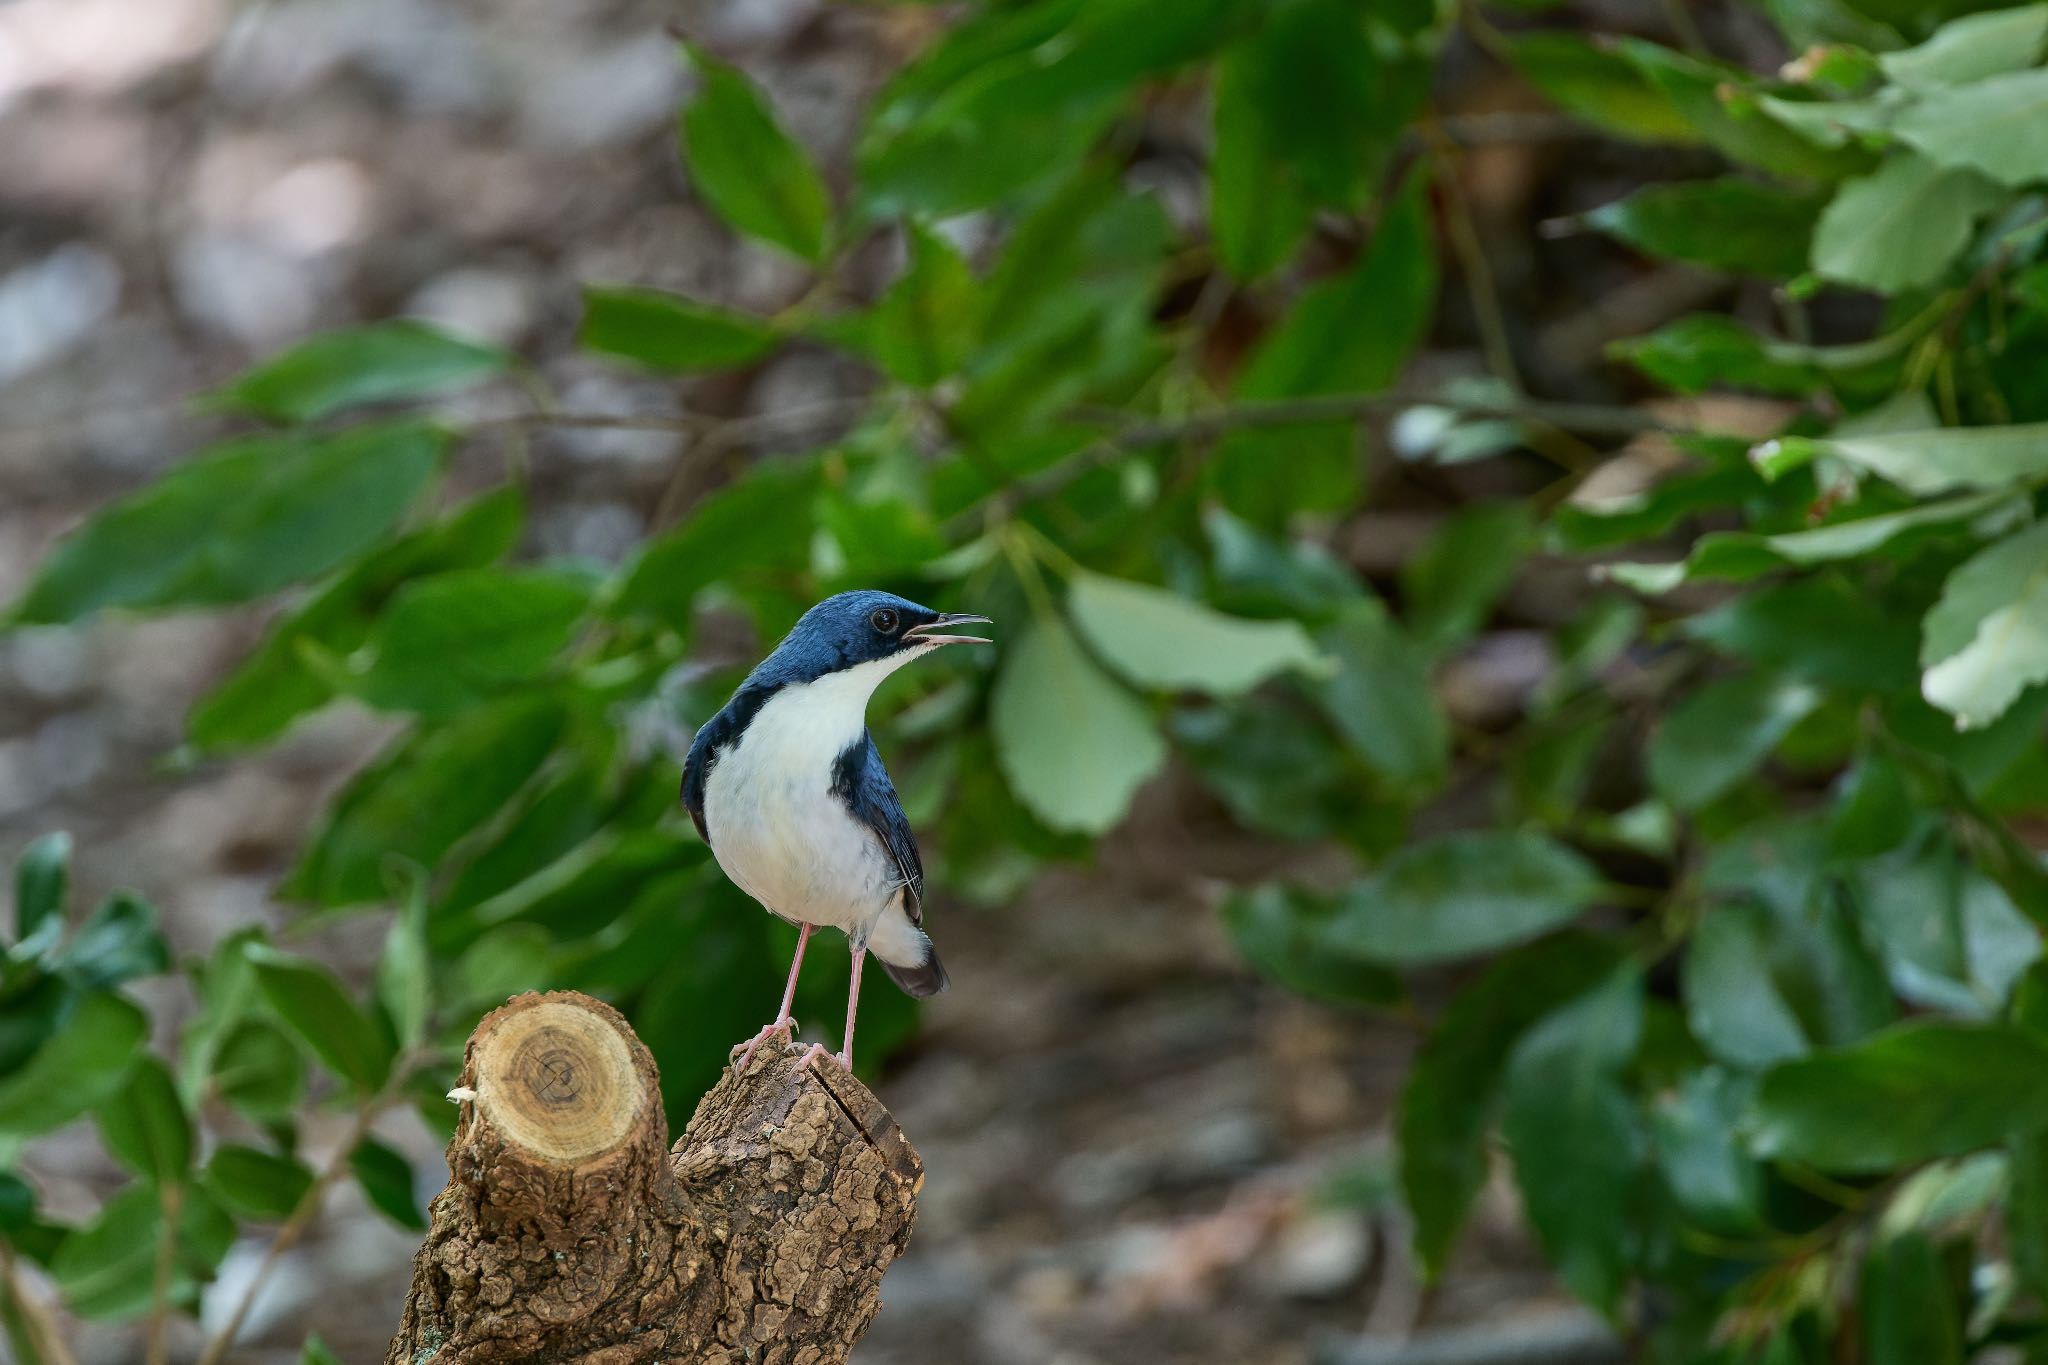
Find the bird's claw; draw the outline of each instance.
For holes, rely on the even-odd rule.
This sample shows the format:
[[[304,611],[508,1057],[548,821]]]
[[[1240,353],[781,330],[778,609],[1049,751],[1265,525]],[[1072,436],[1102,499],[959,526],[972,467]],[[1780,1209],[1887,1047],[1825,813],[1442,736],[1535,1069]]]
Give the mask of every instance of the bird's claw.
[[[729,1053],[729,1060],[733,1054],[741,1054],[735,1066],[735,1073],[744,1073],[760,1045],[772,1038],[780,1037],[787,1046],[794,1043],[795,1022],[790,1019],[780,1019],[766,1026],[751,1039],[744,1043],[734,1046]]]
[[[845,1054],[827,1052],[823,1044],[813,1043],[804,1053],[796,1065],[798,1071],[810,1069],[815,1061],[822,1056],[828,1058],[850,1074],[851,1070],[850,1060]]]

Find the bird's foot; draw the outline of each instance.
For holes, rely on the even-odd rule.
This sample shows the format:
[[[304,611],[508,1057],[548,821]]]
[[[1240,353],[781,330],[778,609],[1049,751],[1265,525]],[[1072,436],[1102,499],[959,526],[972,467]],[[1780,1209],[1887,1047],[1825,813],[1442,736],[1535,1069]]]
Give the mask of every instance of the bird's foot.
[[[842,1053],[831,1053],[826,1051],[823,1044],[813,1043],[804,1053],[798,1062],[796,1069],[800,1071],[808,1069],[821,1057],[827,1058],[850,1074],[851,1068],[850,1059]]]
[[[795,1022],[788,1018],[782,1018],[766,1026],[750,1040],[733,1048],[728,1055],[740,1054],[735,1067],[736,1073],[744,1073],[758,1048],[765,1042],[778,1037],[787,1045],[794,1042]]]

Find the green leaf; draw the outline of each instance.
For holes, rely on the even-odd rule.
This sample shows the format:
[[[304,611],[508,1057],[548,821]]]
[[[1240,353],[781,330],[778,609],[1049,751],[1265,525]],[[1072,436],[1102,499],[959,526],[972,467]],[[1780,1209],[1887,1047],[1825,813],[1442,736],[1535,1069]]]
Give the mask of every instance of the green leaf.
[[[1390,203],[1359,262],[1346,273],[1310,286],[1255,350],[1235,386],[1239,401],[1380,391],[1395,381],[1426,332],[1434,311],[1438,278],[1426,208],[1426,178],[1415,174]],[[1223,440],[1211,471],[1226,505],[1239,515],[1270,527],[1303,509],[1343,507],[1355,496],[1358,480],[1355,423],[1342,421],[1233,432]]]
[[[1965,84],[1930,91],[1900,115],[1893,126],[1897,136],[1940,165],[1978,171],[2005,185],[2016,186],[2048,177],[2048,68],[1994,75]]]
[[[82,988],[91,989],[115,985],[132,978],[166,971],[171,959],[154,908],[127,892],[118,891],[109,896],[80,927],[73,940],[51,959],[50,968]]]
[[[529,695],[467,710],[403,742],[371,765],[345,790],[280,891],[287,898],[335,906],[383,899],[392,889],[387,875],[406,860],[429,869],[458,841],[493,817],[533,775],[552,748],[566,721],[558,701],[546,695]]]
[[[143,1054],[129,1072],[125,1083],[96,1109],[98,1131],[109,1152],[136,1173],[155,1184],[181,1181],[190,1163],[194,1144],[192,1126],[167,1066],[153,1055]]]
[[[1644,984],[1633,966],[1539,1022],[1517,1044],[1506,1071],[1502,1133],[1511,1154],[1524,1205],[1561,1279],[1581,1298],[1610,1316],[1616,1311],[1631,1260],[1629,1205],[1644,1146],[1641,1124],[1621,1075],[1641,1040]]]
[[[394,1055],[391,1043],[380,1027],[355,1003],[332,972],[312,961],[258,945],[247,950],[263,995],[275,1014],[301,1038],[330,1070],[364,1094],[381,1087],[389,1074]]]
[[[1304,629],[1294,621],[1256,621],[1227,616],[1169,590],[1086,572],[1073,576],[1067,605],[1077,628],[1092,650],[1129,681],[1142,687],[1198,691],[1217,696],[1235,696],[1288,669],[1328,674],[1327,664]]]
[[[1362,597],[1340,611],[1334,620],[1314,634],[1318,648],[1337,662],[1335,674],[1311,684],[1311,693],[1364,761],[1394,786],[1411,789],[1426,788],[1441,779],[1449,760],[1449,728],[1435,699],[1425,657],[1377,601]]]
[[[206,1167],[205,1182],[222,1203],[242,1217],[278,1221],[289,1218],[313,1186],[314,1174],[301,1161],[239,1144],[225,1142],[216,1148]]]
[[[148,1185],[133,1185],[105,1203],[90,1223],[71,1232],[59,1245],[49,1268],[68,1309],[86,1319],[132,1316],[145,1310],[149,1302],[162,1220],[161,1196]]]
[[[403,1155],[375,1139],[365,1137],[350,1156],[350,1166],[370,1203],[401,1226],[423,1232],[427,1224],[414,1195],[412,1167]]]
[[[1955,570],[1945,582],[1941,598],[1923,621],[1922,693],[1929,702],[1956,716],[1960,728],[1983,728],[2002,715],[2028,685],[2048,680],[2048,523],[2040,523],[1986,547]]]
[[[211,1059],[211,1078],[221,1098],[239,1111],[255,1119],[275,1121],[289,1116],[305,1095],[308,1068],[299,1047],[278,1029],[258,1018],[241,1021],[223,1036]]]
[[[817,460],[765,460],[699,503],[679,526],[648,543],[629,572],[616,602],[621,612],[647,611],[679,630],[689,629],[696,594],[711,583],[745,581],[747,576],[800,567],[807,563],[814,502],[823,482]]]
[[[1725,605],[1688,619],[1682,628],[1685,635],[1764,668],[1861,694],[1912,687],[1915,678],[1912,624],[1838,577],[1818,575],[1759,588]],[[1828,621],[1828,630],[1816,632],[1814,622]]]
[[[1614,41],[1614,49],[1636,67],[1677,109],[1695,135],[1736,161],[1793,179],[1831,181],[1855,170],[1868,160],[1859,150],[1822,147],[1766,115],[1753,89],[1753,78],[1742,69],[1707,62],[1645,40],[1625,38]]]
[[[1667,1186],[1687,1217],[1711,1230],[1734,1234],[1760,1231],[1764,1183],[1760,1166],[1745,1153],[1739,1139],[1739,1122],[1752,1086],[1750,1079],[1713,1066],[1685,1072],[1676,1086],[1653,1097],[1650,1116],[1657,1164]]]
[[[593,287],[584,290],[585,315],[581,343],[591,350],[632,360],[655,370],[675,372],[743,368],[763,358],[781,344],[777,332],[767,323],[749,316],[703,304],[675,294],[648,289]]]
[[[1566,933],[1508,953],[1451,1002],[1417,1056],[1402,1091],[1398,1119],[1400,1177],[1404,1198],[1414,1220],[1414,1249],[1431,1279],[1441,1275],[1461,1224],[1487,1176],[1486,1138],[1497,1106],[1502,1071],[1517,1042],[1530,1025],[1589,988],[1613,968],[1616,946],[1603,939]]]
[[[471,500],[446,518],[393,541],[358,561],[305,603],[280,617],[263,641],[229,678],[195,703],[186,720],[186,737],[207,751],[254,745],[276,737],[296,718],[327,703],[335,694],[329,678],[308,665],[309,656],[344,656],[364,644],[388,595],[413,576],[486,564],[501,558],[517,540],[524,518],[523,494],[510,484]]]
[[[1679,107],[1628,59],[1591,42],[1587,36],[1561,29],[1520,35],[1511,40],[1507,51],[1516,68],[1550,100],[1607,132],[1634,141],[1657,143],[1693,143],[1700,137]]]
[[[1328,726],[1289,698],[1263,696],[1232,704],[1174,710],[1168,721],[1178,752],[1245,827],[1293,839],[1370,836],[1390,811],[1372,800],[1355,762],[1343,747],[1332,743]]]
[[[1864,1262],[1859,1298],[1862,1330],[1869,1365],[1961,1365],[1965,1357],[1963,1325],[1955,1287],[1936,1248],[1922,1232],[1908,1232],[1877,1243]]]
[[[1874,174],[1845,183],[1820,217],[1811,242],[1814,269],[1832,280],[1888,293],[1924,286],[1939,280],[1969,240],[1974,220],[2002,202],[1999,188],[1971,171],[1954,169],[1920,156],[1905,154],[1889,158]]]
[[[400,1048],[417,1046],[424,1037],[431,1006],[431,966],[426,934],[427,892],[424,877],[415,877],[409,893],[403,897],[388,929],[375,973],[375,997],[392,1027]]]
[[[398,320],[325,333],[311,338],[250,369],[210,397],[214,405],[282,422],[312,422],[351,407],[438,394],[494,376],[506,370],[510,359],[498,349],[463,340],[422,322]]]
[[[1886,478],[1908,492],[1926,496],[1963,489],[2008,492],[2011,485],[2048,476],[2048,423],[1944,429],[1813,439],[1807,441],[1813,455],[1833,457]]]
[[[688,58],[698,74],[698,89],[681,114],[682,153],[696,189],[726,222],[749,236],[771,242],[808,261],[817,262],[825,255],[831,212],[830,197],[819,174],[803,151],[776,122],[761,91],[742,73],[692,46]]]
[[[1334,0],[1308,0],[1269,11],[1256,34],[1228,46],[1218,64],[1214,85],[1214,148],[1210,165],[1210,222],[1219,258],[1235,278],[1248,281],[1265,274],[1293,255],[1317,207],[1352,209],[1405,114],[1407,87],[1421,87],[1376,51],[1357,8]]]
[[[1803,394],[1821,385],[1825,377],[1810,348],[1793,347],[1762,337],[1735,319],[1714,313],[1683,317],[1647,335],[1617,341],[1608,346],[1609,354],[1668,386],[1690,394],[1719,386],[1752,389],[1770,393]]]
[[[1513,578],[1532,542],[1533,525],[1527,508],[1517,501],[1492,501],[1469,504],[1447,518],[1402,568],[1401,579],[1409,629],[1425,648],[1440,651],[1463,643],[1478,632]]]
[[[339,1357],[330,1350],[318,1334],[309,1335],[303,1346],[298,1365],[344,1365]]]
[[[62,931],[69,890],[69,868],[73,841],[68,833],[60,831],[41,836],[25,848],[16,863],[14,893],[17,954],[26,958],[39,954],[41,945],[53,943]]]
[[[592,584],[584,575],[544,569],[460,569],[403,584],[367,638],[364,658],[350,661],[349,691],[376,706],[431,714],[450,714],[510,685],[543,674],[578,634],[591,600]]]
[[[150,486],[103,509],[57,544],[16,609],[20,621],[52,623],[78,620],[103,609],[224,604],[260,597],[330,570],[375,543],[402,517],[437,470],[446,436],[425,425],[401,422],[360,426],[324,436],[303,433],[243,439],[219,446],[177,467]]]
[[[1099,669],[1072,634],[1056,617],[1037,617],[1008,645],[993,689],[990,717],[998,762],[1011,789],[1032,813],[1053,830],[1101,833],[1121,820],[1136,789],[1162,769],[1168,752],[1146,705]]]
[[[1651,256],[1697,264],[1730,272],[1782,278],[1803,273],[1820,202],[1815,197],[1733,177],[1713,180],[1649,184],[1621,200],[1585,214],[1586,222]]]
[[[1950,86],[1966,86],[1984,78],[2036,65],[2048,40],[2048,5],[2034,4],[1957,18],[1945,24],[1927,41],[1906,50],[1879,54],[1878,65],[1893,83],[1918,91],[1930,91]]]
[[[1313,999],[1344,1005],[1382,1006],[1399,1000],[1403,992],[1398,976],[1383,967],[1342,958],[1328,952],[1319,940],[1330,908],[1303,891],[1271,883],[1234,894],[1222,907],[1222,920],[1233,942],[1255,968],[1294,991]]]
[[[55,1034],[42,1043],[23,1065],[0,1080],[0,1139],[35,1136],[55,1129],[104,1101],[122,1085],[147,1034],[147,1020],[140,1010],[117,995],[94,991],[78,997]]]
[[[1326,940],[1334,949],[1370,960],[1416,965],[1465,957],[1527,940],[1572,919],[1596,900],[1601,884],[1598,873],[1579,853],[1532,831],[1456,834],[1405,848],[1345,892],[1339,912],[1327,927]]]
[[[1967,533],[1973,529],[2009,522],[2022,500],[2015,491],[1979,493],[1927,503],[1897,511],[1853,518],[1808,529],[1771,535],[1719,531],[1702,537],[1684,563],[1678,581],[1719,580],[1744,581],[1785,566],[1807,566],[1856,559],[1886,551],[1897,552],[1937,535]],[[1618,569],[1662,569],[1667,566],[1612,566],[1617,580],[1629,581]]]
[[[1812,1049],[1802,1022],[1786,1000],[1771,968],[1772,920],[1760,907],[1736,904],[1716,906],[1699,922],[1682,961],[1682,984],[1688,1024],[1694,1037],[1716,1058],[1742,1069],[1757,1069],[1808,1053]]]
[[[2011,1184],[2005,1230],[2011,1244],[2013,1262],[2025,1287],[2037,1296],[2048,1295],[2048,1132],[2032,1131],[2014,1135],[2009,1144],[2008,1153]]]
[[[1822,702],[1822,692],[1812,685],[1761,674],[1748,674],[1713,682],[1686,697],[1663,719],[1650,749],[1648,767],[1652,786],[1664,799],[1683,811],[1712,802],[1750,774],[1778,745],[1792,729]]]
[[[2048,1065],[2048,1043],[2015,1028],[1922,1019],[1903,1023],[1853,1046],[1783,1063],[1766,1074],[1751,1113],[1752,1143],[1760,1155],[1846,1173],[1875,1172],[1991,1146],[2012,1134],[2048,1123],[2048,1090],[2038,1083]]]
[[[957,372],[965,362],[979,329],[981,299],[979,285],[965,259],[944,239],[922,224],[912,223],[907,230],[909,260],[907,269],[884,294],[867,323],[868,337],[878,363],[893,378],[916,387],[928,387]]]

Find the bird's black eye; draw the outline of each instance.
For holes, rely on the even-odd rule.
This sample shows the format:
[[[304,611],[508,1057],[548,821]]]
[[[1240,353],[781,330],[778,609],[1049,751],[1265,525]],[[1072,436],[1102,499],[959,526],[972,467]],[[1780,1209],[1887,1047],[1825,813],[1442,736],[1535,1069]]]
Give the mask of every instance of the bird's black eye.
[[[870,618],[872,627],[878,632],[884,635],[892,635],[897,631],[899,624],[899,615],[894,609],[882,608],[875,611]]]

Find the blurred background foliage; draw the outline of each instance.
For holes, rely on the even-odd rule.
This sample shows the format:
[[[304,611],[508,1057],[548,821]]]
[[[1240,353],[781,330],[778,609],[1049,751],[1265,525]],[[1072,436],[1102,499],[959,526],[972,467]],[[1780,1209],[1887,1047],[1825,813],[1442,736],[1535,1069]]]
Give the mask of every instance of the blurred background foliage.
[[[478,1012],[520,988],[575,987],[620,1003],[660,1059],[673,1123],[768,1012],[791,935],[726,884],[675,805],[686,736],[809,602],[860,585],[996,618],[999,648],[899,675],[873,717],[927,852],[938,942],[968,901],[999,917],[1049,864],[1085,862],[1162,772],[1187,773],[1265,852],[1218,909],[1244,957],[1297,992],[1426,1028],[1399,1104],[1397,1186],[1423,1267],[1441,1270],[1500,1150],[1555,1274],[1649,1361],[2048,1360],[2048,877],[2035,850],[2048,808],[2048,531],[2035,518],[2048,477],[2048,8],[1939,0],[1767,0],[1724,16],[1783,63],[1726,62],[1677,0],[1654,15],[1658,39],[1553,21],[1543,0],[1453,6],[1426,0],[1016,0],[947,10],[867,110],[850,175],[820,170],[749,74],[694,46],[678,145],[690,189],[734,231],[809,272],[801,297],[772,316],[622,278],[586,282],[581,342],[619,366],[664,376],[743,373],[795,348],[841,355],[867,375],[856,397],[743,417],[579,411],[518,356],[409,320],[313,335],[202,397],[237,432],[99,511],[52,548],[7,619],[16,628],[275,600],[267,635],[187,716],[179,764],[231,764],[335,705],[386,712],[404,726],[338,793],[276,892],[305,918],[390,914],[377,971],[362,984],[251,929],[175,964],[143,899],[119,893],[85,916],[67,903],[68,840],[51,835],[23,853],[0,987],[0,1159],[85,1114],[134,1181],[82,1224],[45,1217],[22,1176],[0,1173],[0,1237],[82,1316],[151,1319],[193,1308],[242,1221],[278,1222],[287,1248],[340,1180],[407,1227],[421,1225],[404,1157],[367,1135],[376,1115],[408,1104],[445,1130],[449,1068]],[[1563,319],[1529,318],[1475,223],[1469,164],[1532,120],[1651,147],[1651,173],[1545,225],[1564,250],[1603,237],[1682,273],[1706,307],[1574,358]],[[530,438],[572,426],[677,432],[690,438],[650,535],[620,566],[529,552]],[[1431,90],[1448,47],[1513,72],[1551,108],[1445,116]],[[1433,513],[1423,539],[1360,556],[1346,528],[1375,501]],[[0,1308],[19,1359],[55,1360],[52,1319],[10,1270]],[[915,1031],[912,1006],[877,978],[863,1008],[870,1066]],[[197,1005],[165,1049],[133,987],[180,973]],[[317,1169],[297,1149],[313,1105],[352,1114],[350,1138]],[[815,956],[798,1013],[831,1018],[845,957]],[[1459,373],[1410,364],[1427,337],[1461,336],[1485,362]],[[1135,172],[1156,157],[1192,159],[1203,194],[1175,196]],[[1459,690],[1474,651],[1517,649],[1507,686]],[[450,400],[482,385],[520,398],[482,417]],[[1160,147],[1161,110],[1202,135]],[[1516,591],[1532,574],[1570,585],[1534,600]]]

